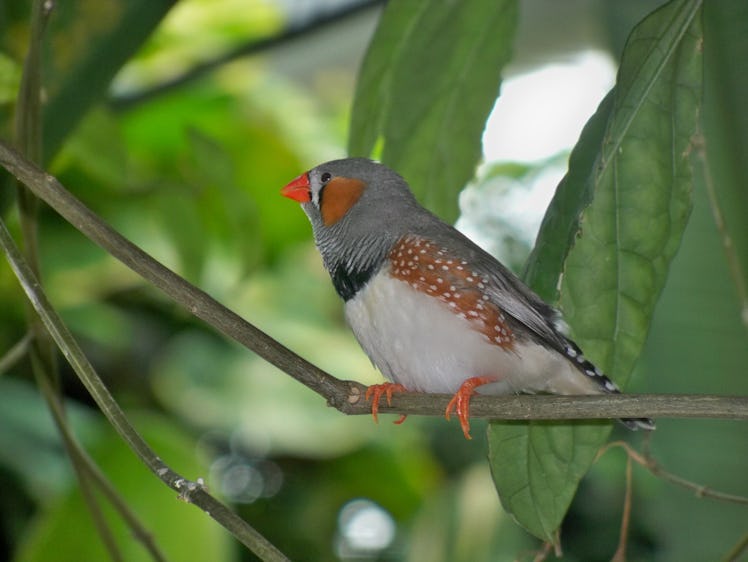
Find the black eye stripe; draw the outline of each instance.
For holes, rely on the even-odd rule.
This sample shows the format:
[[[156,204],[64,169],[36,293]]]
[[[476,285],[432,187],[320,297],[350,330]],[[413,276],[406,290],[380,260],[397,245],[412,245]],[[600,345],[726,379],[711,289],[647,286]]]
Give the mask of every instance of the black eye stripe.
[[[324,188],[328,182],[332,179],[332,174],[325,172],[320,175],[320,179],[321,185],[318,195],[318,201],[317,203],[319,208],[321,209],[324,190]]]

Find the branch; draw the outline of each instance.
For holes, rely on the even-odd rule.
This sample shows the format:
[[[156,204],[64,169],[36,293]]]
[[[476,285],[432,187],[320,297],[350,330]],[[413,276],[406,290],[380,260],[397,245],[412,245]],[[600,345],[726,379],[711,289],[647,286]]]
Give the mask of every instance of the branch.
[[[24,336],[5,353],[0,359],[0,376],[1,376],[8,371],[27,354],[29,348],[33,340],[33,335],[28,331]]]
[[[363,398],[365,387],[357,382],[340,380],[313,365],[160,263],[109,226],[63,187],[58,181],[0,141],[0,164],[86,236],[193,314],[224,335],[243,345],[309,388],[327,399],[328,404],[346,414],[369,414],[370,407]],[[703,395],[643,395],[624,394],[591,396],[475,396],[471,402],[471,417],[509,420],[572,419],[608,419],[629,417],[748,419],[748,397]],[[393,395],[391,407],[383,403],[379,412],[427,415],[442,415],[450,398],[446,395],[406,393]]]
[[[737,544],[735,544],[725,556],[722,560],[724,562],[739,562],[739,559],[743,553],[748,552],[748,532],[746,532],[739,540]]]

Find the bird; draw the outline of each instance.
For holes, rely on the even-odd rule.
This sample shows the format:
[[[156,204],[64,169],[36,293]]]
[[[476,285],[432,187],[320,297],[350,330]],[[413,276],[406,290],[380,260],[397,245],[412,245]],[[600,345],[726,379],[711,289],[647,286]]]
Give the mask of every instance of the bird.
[[[559,312],[540,298],[502,263],[417,202],[404,177],[384,165],[366,158],[352,157],[325,162],[295,178],[281,189],[282,195],[298,202],[311,223],[314,241],[335,289],[344,302],[344,317],[365,353],[388,381],[369,386],[366,392],[375,421],[382,396],[389,401],[396,392],[447,393],[453,395],[444,415],[456,414],[465,438],[470,439],[470,398],[476,393],[494,395],[533,393],[568,395],[619,393],[617,385],[581,353],[580,347],[569,338]],[[654,429],[654,422],[646,417],[619,420],[630,429]]]

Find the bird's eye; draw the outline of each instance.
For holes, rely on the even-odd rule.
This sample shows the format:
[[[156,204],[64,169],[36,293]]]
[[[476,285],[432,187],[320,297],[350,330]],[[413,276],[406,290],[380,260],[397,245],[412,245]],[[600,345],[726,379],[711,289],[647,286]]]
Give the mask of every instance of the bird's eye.
[[[327,183],[332,177],[331,173],[325,172],[320,177],[321,182],[323,183]]]

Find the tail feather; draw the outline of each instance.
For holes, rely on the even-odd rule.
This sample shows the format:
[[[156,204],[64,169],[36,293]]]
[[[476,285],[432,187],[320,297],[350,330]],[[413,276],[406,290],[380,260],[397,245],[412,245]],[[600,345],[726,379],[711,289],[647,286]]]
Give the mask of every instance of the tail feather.
[[[564,349],[566,357],[576,366],[579,371],[596,381],[604,393],[616,394],[621,392],[617,385],[599,369],[587,359],[583,355],[581,350],[576,343],[566,337],[566,345]],[[619,420],[624,426],[631,430],[637,430],[641,429],[650,431],[655,429],[655,422],[650,418],[625,418]]]
[[[650,431],[656,429],[656,425],[654,421],[650,418],[625,418],[617,420],[629,429],[635,431],[641,429]]]

